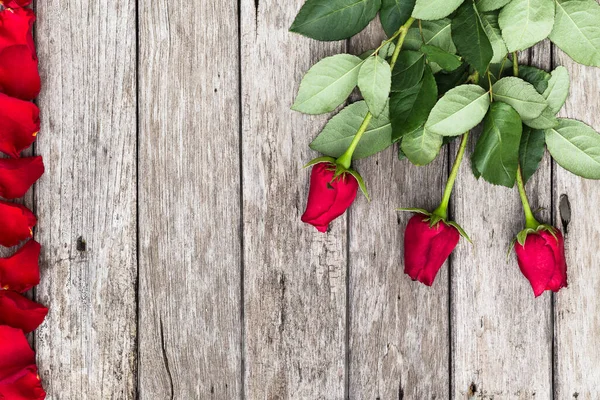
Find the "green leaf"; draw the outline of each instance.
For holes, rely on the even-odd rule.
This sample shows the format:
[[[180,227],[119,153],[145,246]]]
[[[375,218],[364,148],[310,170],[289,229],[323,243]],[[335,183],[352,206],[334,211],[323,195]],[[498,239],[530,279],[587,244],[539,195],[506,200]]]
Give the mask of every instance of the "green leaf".
[[[522,131],[522,123],[518,114],[509,104],[494,102],[484,120],[483,131],[477,142],[472,157],[472,163],[475,164],[477,170],[485,180],[493,184],[505,186],[510,188],[514,186],[518,165],[519,148]]]
[[[551,73],[551,79],[549,80],[547,89],[544,91],[543,95],[547,100],[549,109],[555,114],[558,113],[565,103],[569,93],[570,85],[570,79],[568,71],[565,67],[559,66]]]
[[[378,55],[382,58],[386,59],[392,56],[395,49],[395,44],[391,42],[389,42],[385,44],[379,49]],[[362,60],[366,60],[369,57],[373,55],[373,53],[378,49],[370,49],[360,54],[359,56]]]
[[[476,0],[475,2],[477,9],[483,12],[493,11],[499,9],[503,7],[511,1],[512,0]]]
[[[435,75],[435,78],[438,88],[439,95],[444,95],[448,91],[457,86],[465,82],[469,75],[469,66],[463,63],[459,68],[454,71],[448,72],[441,72]]]
[[[316,139],[310,145],[311,149],[335,158],[339,157],[346,151],[368,112],[368,107],[364,101],[359,101],[348,106],[341,111],[330,120]],[[383,150],[392,144],[391,136],[392,132],[391,124],[388,117],[388,112],[387,107],[379,118],[373,118],[357,147],[354,154],[353,159],[359,159],[367,157]]]
[[[406,36],[403,49],[418,51],[423,44],[436,46],[452,54],[455,54],[457,50],[452,40],[451,20],[446,18],[441,20],[429,21],[421,21],[420,27],[413,25]]]
[[[519,114],[523,120],[532,120],[540,116],[547,106],[547,103],[543,96],[537,92],[533,85],[517,77],[504,77],[493,85],[493,95],[495,100],[504,102],[512,106]]]
[[[550,35],[550,40],[574,60],[584,65],[600,67],[600,7],[595,0],[556,0],[556,11],[554,27]]]
[[[538,68],[530,66],[519,66],[519,77],[533,85],[539,94],[543,94],[548,86],[548,82],[550,81],[551,75],[547,72]]]
[[[391,93],[389,111],[393,132],[392,137],[393,141],[396,141],[405,135],[415,130],[424,124],[430,112],[437,100],[437,86],[431,70],[427,66],[422,81],[413,87],[403,91]]]
[[[313,66],[306,74],[301,83],[297,97],[292,109],[301,112],[308,114],[321,114],[333,111],[337,107],[345,101],[357,84],[359,72],[363,61],[358,57],[347,54],[339,54],[337,55],[325,58]]]
[[[429,62],[433,62],[440,66],[443,70],[448,71],[453,71],[460,67],[462,64],[460,57],[450,53],[436,46],[428,45],[423,45],[420,50],[425,54]]]
[[[415,0],[382,0],[382,4],[380,12],[380,19],[385,32],[390,37],[409,19],[413,10],[415,4]]]
[[[472,1],[466,1],[458,10],[452,21],[452,38],[459,52],[467,62],[475,68],[482,77],[484,75],[494,55],[492,46],[482,25],[480,17]]]
[[[418,166],[426,165],[433,161],[437,156],[442,145],[442,137],[429,131],[425,128],[420,128],[415,131],[404,136],[402,139],[401,147],[403,152],[412,163]]]
[[[412,87],[418,83],[422,79],[425,67],[425,57],[423,53],[414,51],[402,51],[398,58],[392,73],[392,80],[391,91],[397,91],[404,90]]]
[[[387,104],[391,86],[391,72],[389,64],[385,60],[378,56],[374,56],[367,59],[362,66],[358,78],[358,86],[372,114],[377,118],[383,111]]]
[[[461,85],[447,92],[437,103],[431,112],[425,126],[427,130],[439,135],[446,136],[454,136],[462,134],[476,126],[484,117],[489,107],[490,103],[489,95],[484,89],[477,85]]]
[[[381,6],[381,0],[307,0],[299,12],[290,29],[292,31],[317,40],[328,41],[340,40],[349,38],[362,31],[377,14]]]
[[[456,10],[463,2],[465,0],[417,0],[412,15],[415,19],[429,20],[437,20],[446,17]]]
[[[502,30],[503,37],[509,52],[520,51],[528,48],[548,37],[553,28],[554,22],[555,6],[553,0],[513,0],[500,10],[499,19],[499,24]]]
[[[501,30],[498,23],[498,12],[490,12],[486,13],[480,14],[483,27],[493,49],[493,56],[490,63],[500,63],[508,53],[507,47],[502,37]]]
[[[600,135],[594,129],[582,122],[576,120],[566,119],[559,119],[559,124],[556,128],[546,130],[545,135],[547,147],[551,155],[561,167],[579,176],[590,179],[600,179]]]
[[[537,129],[547,129],[556,127],[558,124],[558,120],[555,115],[555,114],[551,109],[547,107],[540,116],[534,119],[530,120],[523,120],[523,123],[532,128]]]
[[[402,152],[401,145],[401,139],[398,143],[398,160],[401,161],[407,158],[403,151]]]
[[[545,136],[543,130],[532,129],[528,127],[524,127],[519,148],[519,156],[522,172],[523,181],[526,183],[534,174],[537,170],[545,152]]]

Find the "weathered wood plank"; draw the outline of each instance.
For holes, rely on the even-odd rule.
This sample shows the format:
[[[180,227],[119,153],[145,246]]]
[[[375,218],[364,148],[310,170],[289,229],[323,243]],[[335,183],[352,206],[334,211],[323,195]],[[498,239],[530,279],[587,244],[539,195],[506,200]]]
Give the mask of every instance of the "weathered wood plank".
[[[459,399],[472,394],[484,398],[538,399],[551,399],[552,383],[552,335],[551,294],[547,293],[535,300],[529,282],[522,276],[513,251],[507,261],[507,250],[512,240],[524,226],[522,209],[517,190],[490,185],[482,179],[476,180],[471,172],[470,162],[466,159],[461,168],[453,199],[453,216],[471,236],[474,246],[462,239],[452,258],[451,296],[452,300],[452,353],[453,397]],[[551,170],[547,160],[526,187],[534,210],[538,206],[546,208],[539,215],[541,220],[550,222],[551,192]],[[549,44],[545,43],[536,49],[534,63],[540,64],[543,60],[546,68],[550,58]],[[470,140],[468,154],[473,150],[477,132]]]
[[[136,277],[137,273],[136,246],[136,61],[135,0],[112,3],[83,0],[51,0],[37,2],[36,38],[43,86],[38,102],[42,111],[42,127],[36,146],[37,152],[44,157],[46,173],[37,186],[35,201],[39,222],[36,236],[42,245],[42,281],[37,290],[37,300],[51,308],[48,319],[35,334],[41,376],[51,399],[121,399],[135,399],[136,353]]]
[[[427,167],[416,167],[406,160],[398,161],[397,146],[393,147],[366,160],[358,162],[356,166],[366,180],[373,201],[369,203],[360,195],[349,215],[350,242],[349,297],[350,340],[349,399],[437,399],[448,398],[449,376],[448,266],[443,267],[431,289],[404,276],[403,251],[404,230],[411,215],[394,211],[399,207],[418,207],[434,209],[439,202],[447,173],[447,157],[444,150],[436,161]],[[376,20],[365,32],[351,41],[351,49],[354,54],[379,46],[385,35]]]
[[[597,399],[600,394],[600,338],[600,300],[597,295],[600,284],[600,264],[598,256],[598,247],[600,236],[598,199],[600,198],[600,183],[576,177],[555,164],[554,175],[554,199],[556,224],[565,230],[569,286],[555,296],[555,399]],[[600,91],[600,69],[580,66],[559,50],[555,48],[555,64],[567,67],[571,76],[571,92],[561,116],[582,120],[596,129],[600,130],[600,100],[597,95]]]
[[[235,2],[214,3],[203,1],[192,4],[183,1],[155,2],[140,0],[139,5],[139,86],[139,117],[140,303],[140,357],[139,390],[141,399],[233,399],[241,397],[241,286],[239,134],[239,94],[237,37],[238,29],[238,10]]]
[[[241,2],[242,38],[243,178],[245,288],[245,391],[247,399],[339,399],[344,397],[346,318],[346,218],[342,217],[334,222],[329,233],[323,234],[300,222],[308,191],[309,171],[302,169],[302,165],[318,155],[308,149],[308,145],[325,121],[325,117],[309,117],[290,110],[301,77],[312,64],[324,56],[341,52],[345,47],[344,42],[324,44],[289,33],[288,29],[303,0],[282,3],[272,0],[245,0]]]

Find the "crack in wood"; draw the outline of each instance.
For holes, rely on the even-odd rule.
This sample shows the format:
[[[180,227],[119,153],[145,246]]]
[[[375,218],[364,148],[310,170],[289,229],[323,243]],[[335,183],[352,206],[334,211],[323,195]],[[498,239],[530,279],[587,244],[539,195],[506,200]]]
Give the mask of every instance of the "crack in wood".
[[[174,398],[174,386],[172,374],[170,370],[168,355],[167,354],[165,341],[164,336],[164,330],[163,325],[162,318],[159,319],[160,329],[160,333],[162,353],[164,363],[168,378],[169,378],[170,388],[171,394],[170,399],[173,400]]]

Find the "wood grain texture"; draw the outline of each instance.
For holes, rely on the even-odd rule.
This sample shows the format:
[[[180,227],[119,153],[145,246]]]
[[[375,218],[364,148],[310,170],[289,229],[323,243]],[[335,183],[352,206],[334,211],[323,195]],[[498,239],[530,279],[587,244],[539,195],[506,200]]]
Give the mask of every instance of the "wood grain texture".
[[[600,284],[600,260],[598,254],[598,246],[600,242],[600,210],[597,205],[600,194],[600,182],[577,177],[555,164],[554,175],[554,205],[556,224],[565,232],[568,272],[568,287],[555,296],[555,399],[597,399],[600,395],[600,300],[597,295]],[[555,64],[567,67],[571,76],[571,92],[561,116],[580,120],[600,131],[600,69],[580,66],[559,50],[555,49]]]
[[[39,101],[42,125],[36,146],[37,152],[44,157],[46,173],[37,186],[35,203],[39,219],[36,237],[43,246],[41,260],[42,278],[36,294],[38,301],[50,307],[49,317],[35,335],[40,373],[50,399],[135,399],[136,355],[136,278],[137,274],[136,221],[136,90],[135,1],[129,0],[113,3],[79,0],[50,0],[37,2],[36,39],[43,85]]]
[[[451,297],[452,301],[452,370],[453,378],[452,396],[457,399],[473,396],[486,399],[550,399],[552,390],[552,336],[551,293],[546,293],[536,300],[527,280],[521,274],[513,251],[507,261],[507,249],[518,232],[524,228],[524,218],[517,188],[510,189],[489,184],[482,179],[476,180],[471,172],[470,160],[466,159],[462,166],[455,189],[452,206],[454,218],[472,238],[474,246],[462,239],[452,257]],[[540,206],[546,209],[537,215],[541,221],[550,221],[551,194],[551,170],[547,160],[526,186],[533,210]],[[543,44],[535,52],[534,64],[549,59],[549,45]],[[467,155],[471,153],[479,131],[473,131]],[[528,56],[519,61],[526,63]]]
[[[440,201],[444,183],[448,173],[445,150],[436,161],[426,167],[416,167],[406,160],[398,161],[397,145],[355,165],[366,181],[373,200],[369,203],[364,196],[359,196],[349,215],[350,244],[349,295],[349,334],[350,338],[349,377],[349,399],[448,399],[449,376],[448,266],[443,266],[432,288],[413,281],[404,273],[403,254],[404,229],[412,214],[395,212],[397,207],[419,207],[433,210]],[[351,40],[351,50],[355,55],[378,46],[385,37],[377,19],[359,36]]]
[[[139,0],[140,85],[139,113],[140,307],[140,343],[139,386],[141,399],[235,399],[241,397],[241,285],[239,131],[239,96],[237,36],[238,30],[238,10],[235,2],[225,2],[217,6],[211,2],[159,1]]]
[[[241,4],[242,36],[243,184],[245,291],[245,395],[247,399],[340,399],[344,397],[345,375],[346,299],[346,218],[342,217],[333,222],[329,233],[323,234],[300,221],[306,202],[310,170],[301,169],[305,163],[318,156],[307,147],[325,121],[325,117],[309,117],[290,110],[301,78],[311,65],[326,55],[336,54],[345,50],[344,42],[324,44],[287,32],[303,1],[296,0],[283,3],[272,0],[242,0]]]

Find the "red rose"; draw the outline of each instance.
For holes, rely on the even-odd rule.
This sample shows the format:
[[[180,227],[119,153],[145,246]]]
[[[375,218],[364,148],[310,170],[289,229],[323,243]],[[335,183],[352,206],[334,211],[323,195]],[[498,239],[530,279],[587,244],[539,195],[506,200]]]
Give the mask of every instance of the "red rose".
[[[0,324],[22,329],[26,333],[32,332],[43,322],[48,312],[47,308],[31,300],[16,292],[5,290],[0,290]]]
[[[10,97],[4,94],[0,94],[0,151],[12,157],[19,157],[20,152],[29,147],[35,140],[40,128],[39,111],[38,107],[33,103]]]
[[[0,51],[3,51],[5,48],[16,45],[26,45],[33,57],[37,59],[32,33],[32,28],[35,21],[35,17],[34,12],[30,9],[17,8],[13,9],[6,9],[0,12]]]
[[[38,60],[31,52],[26,45],[15,45],[6,48],[0,51],[0,91],[6,95],[24,100],[31,100],[37,97],[40,91],[40,78],[38,68]]]
[[[0,245],[7,247],[11,247],[17,245],[21,242],[33,236],[32,228],[36,225],[37,219],[31,211],[22,205],[0,201],[0,221],[3,221],[0,225]]]
[[[562,234],[558,229],[554,229],[554,231],[542,230],[527,235],[524,246],[517,242],[515,246],[519,266],[523,274],[529,281],[537,298],[540,295],[546,290],[557,292],[562,288],[567,286],[567,268],[564,245],[564,239]]]
[[[39,257],[41,248],[40,244],[33,240],[30,240],[13,255],[7,258],[0,258],[0,289],[9,290],[23,293],[29,290],[38,284],[40,280],[39,261]]]
[[[315,164],[312,170],[309,195],[306,210],[301,219],[304,222],[313,225],[319,232],[326,232],[328,227],[329,223],[341,215],[348,209],[355,199],[359,185],[355,177],[348,173],[344,173],[339,176],[334,178],[336,168],[335,164],[327,162]]]
[[[417,280],[429,286],[432,285],[439,270],[456,246],[460,238],[460,233],[456,228],[447,224],[443,221],[439,221],[430,227],[430,216],[417,214],[410,219],[405,232],[404,244],[405,252],[404,256],[405,264],[405,273],[409,275],[413,280]]]
[[[0,159],[0,196],[9,199],[22,198],[32,185],[41,177],[44,172],[44,165],[41,156],[33,157],[9,159]]]
[[[31,4],[32,0],[0,0],[0,4],[7,8],[20,8],[29,6]]]
[[[45,400],[46,394],[41,384],[41,380],[37,371],[37,367],[33,365],[22,371],[13,378],[2,381],[0,380],[0,399],[21,400]]]

